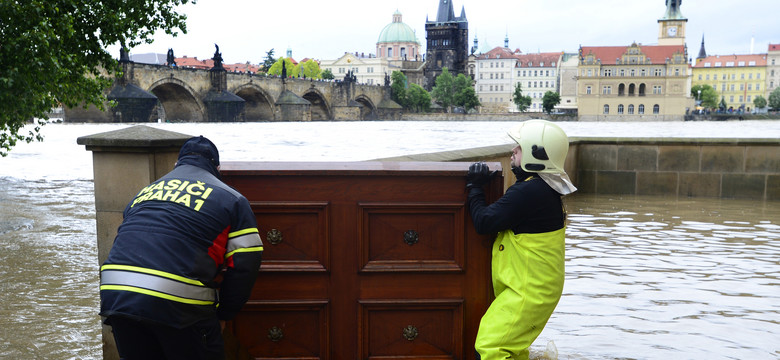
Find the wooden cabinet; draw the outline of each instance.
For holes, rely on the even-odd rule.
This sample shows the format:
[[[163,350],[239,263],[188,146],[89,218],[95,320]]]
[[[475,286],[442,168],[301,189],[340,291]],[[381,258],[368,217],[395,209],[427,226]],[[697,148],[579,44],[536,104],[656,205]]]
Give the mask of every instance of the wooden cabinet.
[[[242,346],[254,359],[473,359],[473,345],[480,319],[492,297],[490,274],[490,247],[493,235],[479,235],[474,231],[466,204],[465,176],[469,163],[400,162],[287,163],[232,162],[222,164],[223,180],[246,196],[254,209],[265,250],[261,271],[250,299],[238,316],[229,326]],[[486,186],[489,202],[501,197],[503,181],[499,175]],[[500,170],[500,163],[490,163],[492,169]]]

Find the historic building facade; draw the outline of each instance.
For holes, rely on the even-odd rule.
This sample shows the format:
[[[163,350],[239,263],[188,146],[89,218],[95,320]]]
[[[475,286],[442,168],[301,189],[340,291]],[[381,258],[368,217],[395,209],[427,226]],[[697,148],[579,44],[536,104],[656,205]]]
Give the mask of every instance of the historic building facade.
[[[777,88],[780,87],[780,44],[769,44],[768,48],[767,61],[766,93],[765,99],[768,99],[769,94]]]
[[[680,0],[666,0],[667,8],[664,17],[658,20],[659,26],[658,45],[647,46],[635,43],[628,46],[580,46],[579,55],[577,91],[579,120],[626,121],[651,120],[657,121],[680,120],[694,107],[694,99],[690,96],[691,80],[690,67],[685,39],[685,27],[687,20],[680,13]]]
[[[561,53],[545,53],[523,54],[519,49],[511,50],[508,46],[508,38],[505,38],[505,47],[497,47],[483,54],[475,54],[470,57],[469,69],[474,69],[475,90],[485,112],[513,112],[518,111],[513,99],[516,85],[520,84],[524,96],[532,97],[532,103],[526,111],[533,112],[543,112],[542,101],[543,95],[548,91],[559,92],[559,70]]]
[[[758,95],[766,97],[767,75],[767,54],[755,54],[753,55],[712,55],[698,61],[693,67],[693,76],[692,85],[710,85],[715,89],[721,99],[725,102],[728,109],[745,111],[750,112],[754,107],[753,102]]]
[[[468,23],[465,13],[465,6],[461,11],[461,15],[456,18],[451,0],[440,0],[436,19],[432,21],[426,20],[425,29],[426,33],[425,80],[425,87],[428,91],[434,86],[436,77],[442,73],[442,69],[446,67],[450,73],[456,76],[461,73],[466,75],[466,67],[468,55]]]

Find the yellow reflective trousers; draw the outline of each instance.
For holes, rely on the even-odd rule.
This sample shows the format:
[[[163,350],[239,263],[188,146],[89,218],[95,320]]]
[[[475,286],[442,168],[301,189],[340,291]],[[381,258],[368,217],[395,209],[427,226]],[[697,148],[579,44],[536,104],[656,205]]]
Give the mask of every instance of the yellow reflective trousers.
[[[483,360],[512,359],[528,359],[530,346],[539,335],[553,312],[562,294],[564,277],[565,227],[552,232],[533,234],[515,234],[509,229],[498,234],[492,249],[492,277],[495,299],[481,320],[475,344],[475,348]]]

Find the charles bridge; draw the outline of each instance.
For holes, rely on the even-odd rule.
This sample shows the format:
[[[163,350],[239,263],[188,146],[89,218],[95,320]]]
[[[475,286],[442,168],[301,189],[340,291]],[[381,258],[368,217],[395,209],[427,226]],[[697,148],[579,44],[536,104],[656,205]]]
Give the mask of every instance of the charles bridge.
[[[207,70],[164,65],[144,64],[131,62],[125,52],[120,57],[120,63],[123,73],[115,81],[107,97],[112,104],[107,104],[103,112],[93,106],[64,109],[64,120],[70,122],[148,122],[167,121],[208,122],[275,121],[390,120],[400,119],[401,107],[390,99],[390,88],[387,83],[383,86],[357,84],[352,73],[338,81],[262,76],[246,73],[227,72],[222,66],[218,47],[214,57],[214,67]]]

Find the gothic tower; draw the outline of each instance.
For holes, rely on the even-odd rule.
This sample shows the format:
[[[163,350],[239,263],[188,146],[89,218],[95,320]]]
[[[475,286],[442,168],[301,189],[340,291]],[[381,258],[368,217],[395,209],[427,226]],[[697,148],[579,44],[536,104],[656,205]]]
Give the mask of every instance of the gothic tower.
[[[425,88],[429,90],[434,86],[436,77],[442,73],[442,68],[446,67],[453,76],[460,74],[466,74],[466,67],[468,54],[468,23],[465,13],[465,7],[462,8],[460,17],[455,17],[451,0],[439,0],[438,14],[434,21],[425,20],[426,40]]]
[[[680,13],[680,8],[682,0],[665,0],[667,9],[663,17],[658,20],[659,28],[658,45],[685,45],[685,27],[688,20]]]

